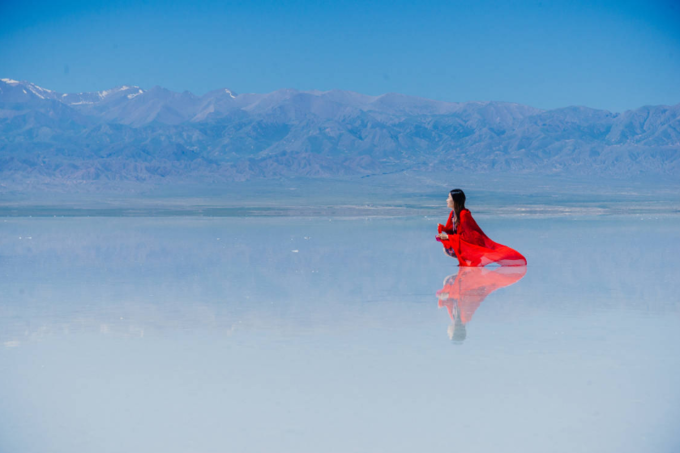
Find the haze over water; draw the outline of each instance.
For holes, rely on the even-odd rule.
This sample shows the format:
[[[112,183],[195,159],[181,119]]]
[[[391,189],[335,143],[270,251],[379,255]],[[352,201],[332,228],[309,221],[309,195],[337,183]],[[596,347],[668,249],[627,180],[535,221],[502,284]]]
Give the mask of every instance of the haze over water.
[[[525,275],[514,283],[471,294],[465,303],[465,339],[449,340],[452,318],[436,292],[455,282],[458,268],[435,241],[436,223],[445,221],[445,209],[440,217],[134,218],[3,218],[0,227],[0,451],[14,452],[364,452],[462,451],[467,452],[672,452],[680,448],[677,426],[680,409],[680,283],[675,265],[680,244],[680,216],[477,216],[480,225],[492,239],[522,251],[529,263]]]

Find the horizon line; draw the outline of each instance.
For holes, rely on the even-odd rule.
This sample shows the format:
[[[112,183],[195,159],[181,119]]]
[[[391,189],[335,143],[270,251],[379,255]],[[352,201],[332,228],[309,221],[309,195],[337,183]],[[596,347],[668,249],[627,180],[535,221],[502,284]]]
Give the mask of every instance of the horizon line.
[[[94,91],[72,92],[61,92],[42,87],[28,80],[20,80],[4,77],[0,81],[10,84],[23,83],[27,83],[51,92],[62,94],[76,94],[99,93],[120,88],[124,89],[129,88],[139,88],[145,92],[158,88],[179,94],[188,93],[200,98],[212,92],[222,90],[227,90],[237,97],[243,95],[268,95],[282,91],[293,91],[306,94],[319,95],[335,92],[339,92],[350,93],[377,99],[389,95],[397,95],[434,102],[446,104],[483,104],[498,103],[515,105],[528,107],[545,112],[570,108],[585,108],[598,111],[602,111],[617,114],[621,114],[647,107],[673,107],[680,106],[680,102],[676,103],[656,104],[644,104],[638,107],[621,111],[596,108],[585,105],[572,104],[560,107],[552,108],[542,108],[514,101],[488,100],[447,101],[415,95],[406,94],[398,92],[388,92],[377,95],[373,95],[351,90],[336,88],[328,90],[310,89],[308,90],[290,87],[284,87],[268,92],[243,92],[235,91],[227,87],[222,87],[209,90],[201,95],[196,94],[189,90],[177,91],[158,85],[154,85],[150,88],[144,88],[138,85],[129,85],[125,84],[119,85],[106,89]]]

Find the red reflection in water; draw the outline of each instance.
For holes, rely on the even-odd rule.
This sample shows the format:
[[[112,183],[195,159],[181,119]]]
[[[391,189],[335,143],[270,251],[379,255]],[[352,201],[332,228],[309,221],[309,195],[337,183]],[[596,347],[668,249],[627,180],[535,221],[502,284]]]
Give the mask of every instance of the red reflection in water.
[[[448,330],[449,338],[456,342],[462,342],[466,336],[465,325],[471,320],[474,313],[485,298],[495,290],[511,285],[522,279],[526,273],[526,266],[515,266],[511,267],[501,267],[493,269],[478,267],[460,267],[458,273],[445,278],[443,288],[436,293],[439,307],[445,306],[449,313],[452,323]]]

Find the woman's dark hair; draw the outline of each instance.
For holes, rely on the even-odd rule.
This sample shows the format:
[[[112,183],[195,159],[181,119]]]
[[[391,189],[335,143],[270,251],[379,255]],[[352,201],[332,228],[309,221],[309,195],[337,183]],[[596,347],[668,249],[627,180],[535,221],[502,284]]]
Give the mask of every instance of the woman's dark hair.
[[[462,344],[466,337],[466,326],[458,319],[456,319],[453,333],[451,337],[451,341],[455,344]]]
[[[466,197],[464,193],[461,189],[455,189],[450,191],[450,193],[451,197],[459,211],[465,209],[465,205]]]

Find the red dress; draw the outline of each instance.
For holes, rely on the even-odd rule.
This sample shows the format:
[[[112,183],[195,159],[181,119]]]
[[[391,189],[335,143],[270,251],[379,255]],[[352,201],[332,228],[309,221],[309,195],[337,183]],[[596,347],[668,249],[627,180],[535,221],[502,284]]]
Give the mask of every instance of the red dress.
[[[439,233],[444,232],[448,233],[448,239],[443,240],[437,237],[437,240],[441,242],[445,248],[454,251],[460,266],[469,267],[485,266],[492,263],[496,263],[503,266],[522,266],[527,264],[525,257],[514,249],[495,242],[488,238],[474,220],[469,210],[465,209],[460,212],[460,220],[456,226],[453,222],[454,211],[450,214],[446,225],[438,225]]]

